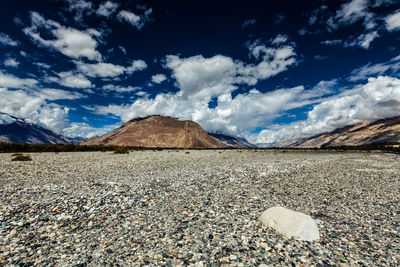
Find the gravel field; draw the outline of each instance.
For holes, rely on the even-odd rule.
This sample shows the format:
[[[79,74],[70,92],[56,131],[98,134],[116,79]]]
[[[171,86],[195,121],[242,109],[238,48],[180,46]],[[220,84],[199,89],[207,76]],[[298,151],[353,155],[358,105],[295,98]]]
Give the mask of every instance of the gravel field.
[[[128,155],[115,155],[109,152],[45,153],[31,154],[32,162],[11,162],[11,154],[0,154],[0,265],[79,266],[146,266],[220,266],[289,266],[400,266],[400,155],[379,153],[345,153],[238,150],[232,151],[205,150],[155,151],[133,151]],[[288,239],[270,229],[265,229],[260,221],[262,211],[274,206],[283,206],[312,216],[318,225],[322,239],[312,242]]]

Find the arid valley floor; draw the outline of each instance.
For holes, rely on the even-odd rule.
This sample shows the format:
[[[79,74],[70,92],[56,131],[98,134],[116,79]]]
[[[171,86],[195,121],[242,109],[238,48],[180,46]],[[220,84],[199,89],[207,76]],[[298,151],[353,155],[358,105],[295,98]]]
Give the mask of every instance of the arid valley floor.
[[[348,152],[309,152],[258,150],[177,150],[153,151],[149,150],[120,155],[107,152],[48,153],[31,153],[32,162],[11,162],[11,154],[0,154],[0,265],[79,266],[143,265],[244,266],[288,265],[321,266],[337,265],[350,266],[398,266],[400,262],[400,155],[384,153]],[[317,221],[321,237],[319,241],[311,242],[288,239],[269,229],[265,229],[259,219],[262,211],[275,206],[283,206],[309,215]]]

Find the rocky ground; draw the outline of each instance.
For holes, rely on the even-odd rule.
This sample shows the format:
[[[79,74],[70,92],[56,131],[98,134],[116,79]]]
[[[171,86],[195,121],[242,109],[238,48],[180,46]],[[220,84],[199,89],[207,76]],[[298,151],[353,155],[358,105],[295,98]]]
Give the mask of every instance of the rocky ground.
[[[400,262],[400,174],[399,155],[378,153],[344,153],[237,150],[233,151],[167,151],[138,151],[125,155],[115,155],[109,152],[71,153],[48,153],[32,154],[31,162],[11,162],[11,154],[0,154],[0,265],[80,266],[143,265],[246,266],[286,265],[307,266],[347,265],[352,266],[398,266]],[[321,236],[319,241],[311,242],[288,239],[269,229],[264,229],[259,219],[262,212],[272,206],[282,206],[311,215],[318,223]]]

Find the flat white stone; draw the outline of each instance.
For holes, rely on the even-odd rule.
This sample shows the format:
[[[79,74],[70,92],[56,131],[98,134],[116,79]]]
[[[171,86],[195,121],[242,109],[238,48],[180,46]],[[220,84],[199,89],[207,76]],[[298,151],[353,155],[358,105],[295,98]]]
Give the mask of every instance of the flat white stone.
[[[261,216],[261,220],[264,225],[273,229],[280,233],[288,238],[294,237],[296,239],[310,241],[316,240],[320,238],[318,228],[314,220],[308,215],[285,208],[281,207],[272,207],[263,212]]]

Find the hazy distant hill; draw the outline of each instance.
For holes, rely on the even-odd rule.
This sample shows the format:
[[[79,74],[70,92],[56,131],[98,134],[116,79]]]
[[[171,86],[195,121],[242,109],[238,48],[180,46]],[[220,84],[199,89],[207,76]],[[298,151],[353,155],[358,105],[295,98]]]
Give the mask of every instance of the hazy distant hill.
[[[295,139],[275,144],[276,147],[321,147],[344,146],[366,145],[371,144],[400,144],[400,116],[391,118],[371,122],[362,122],[355,125],[352,125],[336,129],[330,132],[324,133],[306,138]]]
[[[71,140],[65,137],[60,134],[54,132],[37,125],[27,122],[23,119],[18,118],[5,113],[0,112],[0,142],[12,143],[13,142],[19,143],[42,144],[68,144],[73,143]]]
[[[83,145],[108,145],[131,146],[154,147],[189,148],[216,148],[227,147],[215,138],[211,136],[206,132],[196,123],[192,121],[181,121],[171,117],[161,116],[151,116],[146,118],[132,119],[117,129],[102,136],[90,138],[89,140],[78,142]]]
[[[250,143],[246,140],[242,138],[234,137],[226,135],[221,134],[209,133],[212,136],[217,139],[221,142],[225,144],[226,146],[234,148],[253,148],[257,147],[257,146]]]

